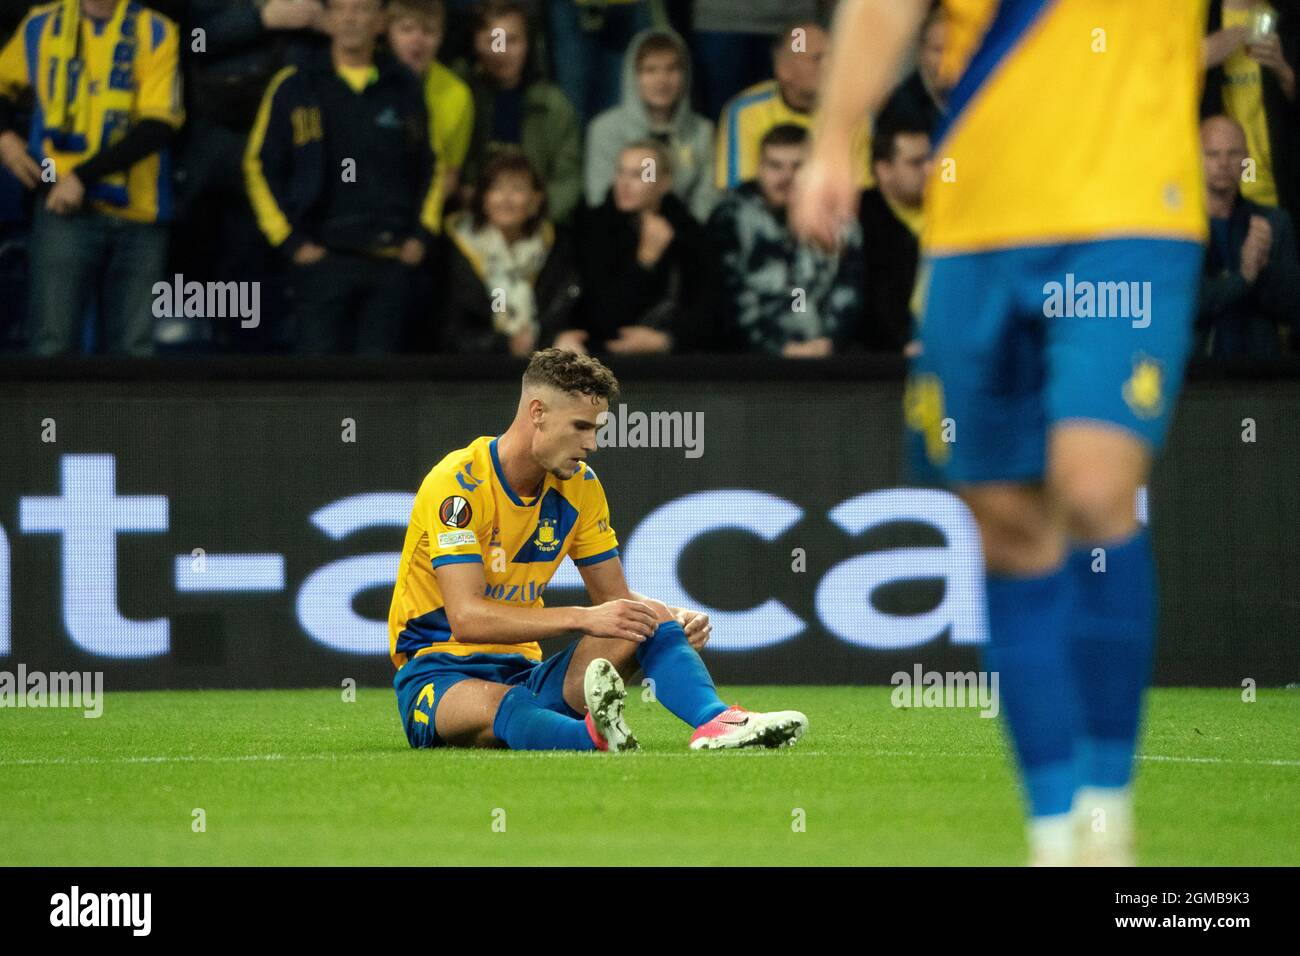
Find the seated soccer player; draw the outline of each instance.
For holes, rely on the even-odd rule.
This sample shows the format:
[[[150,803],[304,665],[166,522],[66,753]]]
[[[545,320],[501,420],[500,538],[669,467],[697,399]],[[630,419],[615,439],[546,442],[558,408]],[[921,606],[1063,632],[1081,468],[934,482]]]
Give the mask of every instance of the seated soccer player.
[[[455,746],[618,751],[637,749],[624,717],[624,680],[639,670],[652,681],[656,699],[693,729],[691,749],[774,747],[796,741],[808,725],[805,715],[792,711],[757,713],[723,704],[697,651],[709,639],[708,615],[667,605],[628,590],[603,488],[586,460],[596,447],[598,420],[618,391],[617,380],[598,360],[568,351],[549,349],[534,354],[524,375],[522,394],[513,423],[499,437],[481,437],[444,457],[427,475],[417,493],[388,618],[399,712],[411,747]],[[568,555],[579,568],[592,606],[545,608],[542,595],[559,564]],[[584,636],[544,662],[539,642],[576,634]]]

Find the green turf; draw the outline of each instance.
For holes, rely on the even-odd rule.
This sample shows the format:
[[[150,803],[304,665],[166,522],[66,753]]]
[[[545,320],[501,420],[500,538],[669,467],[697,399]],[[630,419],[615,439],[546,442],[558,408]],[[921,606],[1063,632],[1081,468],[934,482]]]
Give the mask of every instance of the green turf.
[[[916,865],[1020,864],[1025,856],[1018,797],[997,721],[979,718],[974,710],[892,708],[888,688],[731,687],[723,695],[754,709],[801,708],[810,715],[811,731],[796,747],[779,751],[687,752],[685,728],[657,705],[632,698],[628,714],[645,752],[622,755],[407,750],[390,689],[361,688],[352,704],[338,690],[109,693],[100,720],[67,710],[0,710],[0,863],[13,865],[242,864],[863,864]],[[1153,694],[1137,789],[1142,863],[1177,865],[1300,864],[1300,692],[1264,689],[1255,703],[1244,703],[1236,691],[1167,689]],[[192,832],[193,809],[206,812],[206,832]],[[504,811],[505,832],[492,829],[498,811]],[[804,814],[805,832],[795,832],[796,809]]]

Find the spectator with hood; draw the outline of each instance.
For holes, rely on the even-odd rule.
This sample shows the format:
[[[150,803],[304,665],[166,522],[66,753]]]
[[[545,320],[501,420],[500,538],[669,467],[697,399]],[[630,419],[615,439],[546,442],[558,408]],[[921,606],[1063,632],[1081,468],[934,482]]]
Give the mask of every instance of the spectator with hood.
[[[691,110],[691,69],[689,52],[682,38],[670,30],[651,28],[635,36],[624,57],[621,103],[597,116],[588,129],[585,165],[586,202],[593,207],[601,204],[613,182],[620,152],[630,143],[649,138],[662,142],[673,158],[673,191],[700,221],[706,220],[719,196],[712,180],[714,127],[710,121]]]

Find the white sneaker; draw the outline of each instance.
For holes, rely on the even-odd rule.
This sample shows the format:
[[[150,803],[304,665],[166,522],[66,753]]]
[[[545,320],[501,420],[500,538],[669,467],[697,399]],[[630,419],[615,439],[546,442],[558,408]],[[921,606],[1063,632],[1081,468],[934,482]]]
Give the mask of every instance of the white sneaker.
[[[750,712],[737,706],[732,706],[695,730],[690,742],[690,749],[726,749],[746,747],[764,747],[771,748],[793,745],[807,729],[808,721],[804,714],[796,711]]]
[[[624,706],[626,695],[624,683],[613,664],[606,659],[598,658],[589,663],[584,676],[584,697],[587,709],[585,721],[598,750],[617,753],[638,750],[638,742],[626,723],[624,716]]]

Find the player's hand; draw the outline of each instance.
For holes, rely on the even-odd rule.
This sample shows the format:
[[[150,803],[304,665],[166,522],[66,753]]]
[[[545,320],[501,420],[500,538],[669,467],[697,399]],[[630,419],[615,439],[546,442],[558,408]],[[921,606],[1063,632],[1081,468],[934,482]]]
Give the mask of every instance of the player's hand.
[[[399,261],[408,266],[418,266],[423,260],[425,253],[425,247],[423,242],[416,238],[408,238],[401,247],[398,256]]]
[[[685,631],[688,642],[695,650],[699,651],[706,645],[711,634],[711,624],[707,614],[689,609],[677,609],[675,618]]]
[[[1272,243],[1272,230],[1266,218],[1259,215],[1253,215],[1250,221],[1246,238],[1242,245],[1240,270],[1243,277],[1249,282],[1254,282],[1267,263]]]
[[[628,599],[616,599],[597,606],[582,609],[584,619],[581,629],[583,633],[599,637],[618,638],[640,644],[653,634],[658,625],[656,613],[650,606],[642,602]]]
[[[589,334],[586,330],[578,329],[570,329],[557,334],[553,343],[554,347],[584,355],[588,354],[586,343]]]
[[[41,182],[41,166],[28,154],[26,143],[21,136],[11,131],[0,132],[0,163],[27,189],[34,189]]]
[[[824,251],[833,252],[839,248],[843,236],[857,213],[858,193],[859,189],[854,171],[846,155],[843,160],[829,160],[815,156],[801,168],[796,178],[790,205],[789,223],[795,235]]]
[[[327,250],[322,246],[309,241],[304,243],[294,252],[293,259],[294,263],[301,266],[310,265],[318,262],[326,256]]]
[[[665,353],[671,350],[672,338],[669,334],[646,326],[635,325],[619,327],[619,338],[606,342],[606,348],[609,352],[617,354],[656,353]]]
[[[81,207],[85,194],[85,189],[84,185],[75,172],[70,171],[59,176],[46,201],[46,209],[58,215],[69,215],[76,212]]]

